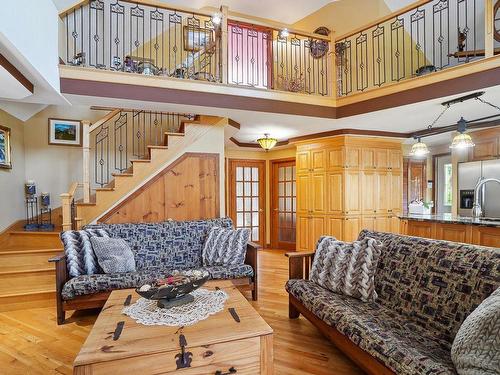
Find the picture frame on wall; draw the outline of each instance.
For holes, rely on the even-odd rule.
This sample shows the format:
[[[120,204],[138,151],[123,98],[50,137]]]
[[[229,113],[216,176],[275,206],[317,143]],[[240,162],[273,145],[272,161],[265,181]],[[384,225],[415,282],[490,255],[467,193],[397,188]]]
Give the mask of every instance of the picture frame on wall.
[[[77,120],[60,119],[52,118],[48,118],[48,142],[50,145],[73,146],[82,146],[82,128],[81,121]]]
[[[213,46],[214,40],[214,31],[211,29],[203,28],[188,26],[184,26],[184,31],[183,35],[184,39],[184,50],[192,52],[198,52],[203,49],[209,49]]]
[[[10,128],[6,127],[0,125],[0,168],[5,169],[12,169],[11,154],[11,142],[10,140],[11,132]]]

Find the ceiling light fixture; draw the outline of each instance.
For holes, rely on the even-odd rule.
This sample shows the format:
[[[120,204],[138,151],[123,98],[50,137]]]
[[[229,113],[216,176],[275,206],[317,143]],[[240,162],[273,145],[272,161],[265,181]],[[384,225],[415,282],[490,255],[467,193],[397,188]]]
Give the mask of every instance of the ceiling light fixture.
[[[284,29],[279,32],[279,37],[282,38],[287,38],[289,36],[289,32],[287,28]]]
[[[211,19],[213,24],[217,26],[221,24],[223,16],[223,14],[219,12],[216,12],[212,17]]]
[[[415,144],[414,143],[410,152],[410,156],[419,157],[423,157],[430,153],[430,152],[426,144],[422,142],[420,138],[418,138],[416,143]]]
[[[274,147],[277,143],[277,139],[275,138],[269,138],[269,134],[265,134],[263,135],[266,137],[257,139],[257,141],[262,148],[267,151],[268,151]]]
[[[454,137],[451,145],[450,146],[451,149],[463,149],[467,148],[474,147],[475,145],[470,136],[470,135],[465,133],[467,125],[467,121],[462,117],[461,118],[457,124],[457,130],[459,133]]]

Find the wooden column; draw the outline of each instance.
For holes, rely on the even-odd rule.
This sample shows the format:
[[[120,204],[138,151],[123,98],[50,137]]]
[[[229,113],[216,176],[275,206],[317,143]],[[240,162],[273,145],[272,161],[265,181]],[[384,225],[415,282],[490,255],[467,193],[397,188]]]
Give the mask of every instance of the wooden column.
[[[83,130],[82,132],[83,158],[82,157],[83,164],[83,169],[82,167],[83,175],[83,203],[90,203],[90,121],[86,121],[82,121],[82,126]]]
[[[221,6],[220,10],[223,16],[221,26],[221,68],[222,70],[221,75],[222,79],[222,83],[227,84],[228,82],[228,6]]]
[[[494,0],[485,0],[485,58],[494,56],[494,33],[493,29],[494,25],[494,16],[493,12],[494,6]]]
[[[72,198],[69,193],[64,193],[60,195],[62,207],[62,229],[63,231],[67,231],[72,229],[71,205],[71,200]]]
[[[335,97],[337,96],[337,68],[336,64],[337,64],[336,58],[335,47],[335,33],[332,29],[330,36],[330,42],[329,55],[330,59],[329,64],[331,75],[329,78],[330,88],[330,96]]]

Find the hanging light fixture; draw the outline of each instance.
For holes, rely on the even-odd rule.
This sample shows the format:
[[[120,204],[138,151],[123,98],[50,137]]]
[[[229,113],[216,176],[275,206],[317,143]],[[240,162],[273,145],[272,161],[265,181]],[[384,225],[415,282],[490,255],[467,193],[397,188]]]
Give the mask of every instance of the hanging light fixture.
[[[467,124],[466,120],[462,117],[461,118],[458,122],[457,131],[458,129],[459,134],[458,134],[454,137],[451,145],[450,146],[451,149],[461,149],[473,147],[475,146],[470,135],[465,133]]]
[[[289,32],[287,28],[283,29],[279,32],[279,37],[283,39],[288,37],[289,36]]]
[[[217,26],[221,24],[223,16],[224,15],[220,12],[216,12],[212,17],[211,19],[213,24]]]
[[[275,138],[269,138],[269,134],[265,134],[263,135],[266,137],[257,139],[257,141],[261,147],[267,151],[268,151],[274,147],[277,143],[277,139]]]
[[[417,143],[413,144],[412,148],[410,152],[410,156],[419,157],[423,157],[430,153],[429,149],[425,143],[421,142],[421,138],[417,138]]]

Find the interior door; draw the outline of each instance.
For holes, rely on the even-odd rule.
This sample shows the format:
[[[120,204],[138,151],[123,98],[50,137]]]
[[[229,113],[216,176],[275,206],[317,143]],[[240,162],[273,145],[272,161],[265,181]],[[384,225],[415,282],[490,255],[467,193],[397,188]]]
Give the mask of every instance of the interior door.
[[[271,190],[272,194],[271,201],[271,244],[273,248],[291,250],[295,250],[296,246],[296,227],[297,215],[296,198],[297,194],[296,179],[296,169],[295,160],[284,160],[282,161],[276,161],[272,162],[271,179]]]
[[[265,175],[265,161],[257,160],[253,161],[249,160],[237,160],[231,159],[228,166],[229,172],[229,203],[229,214],[233,221],[236,228],[247,228],[251,230],[250,240],[262,246],[265,245]]]

